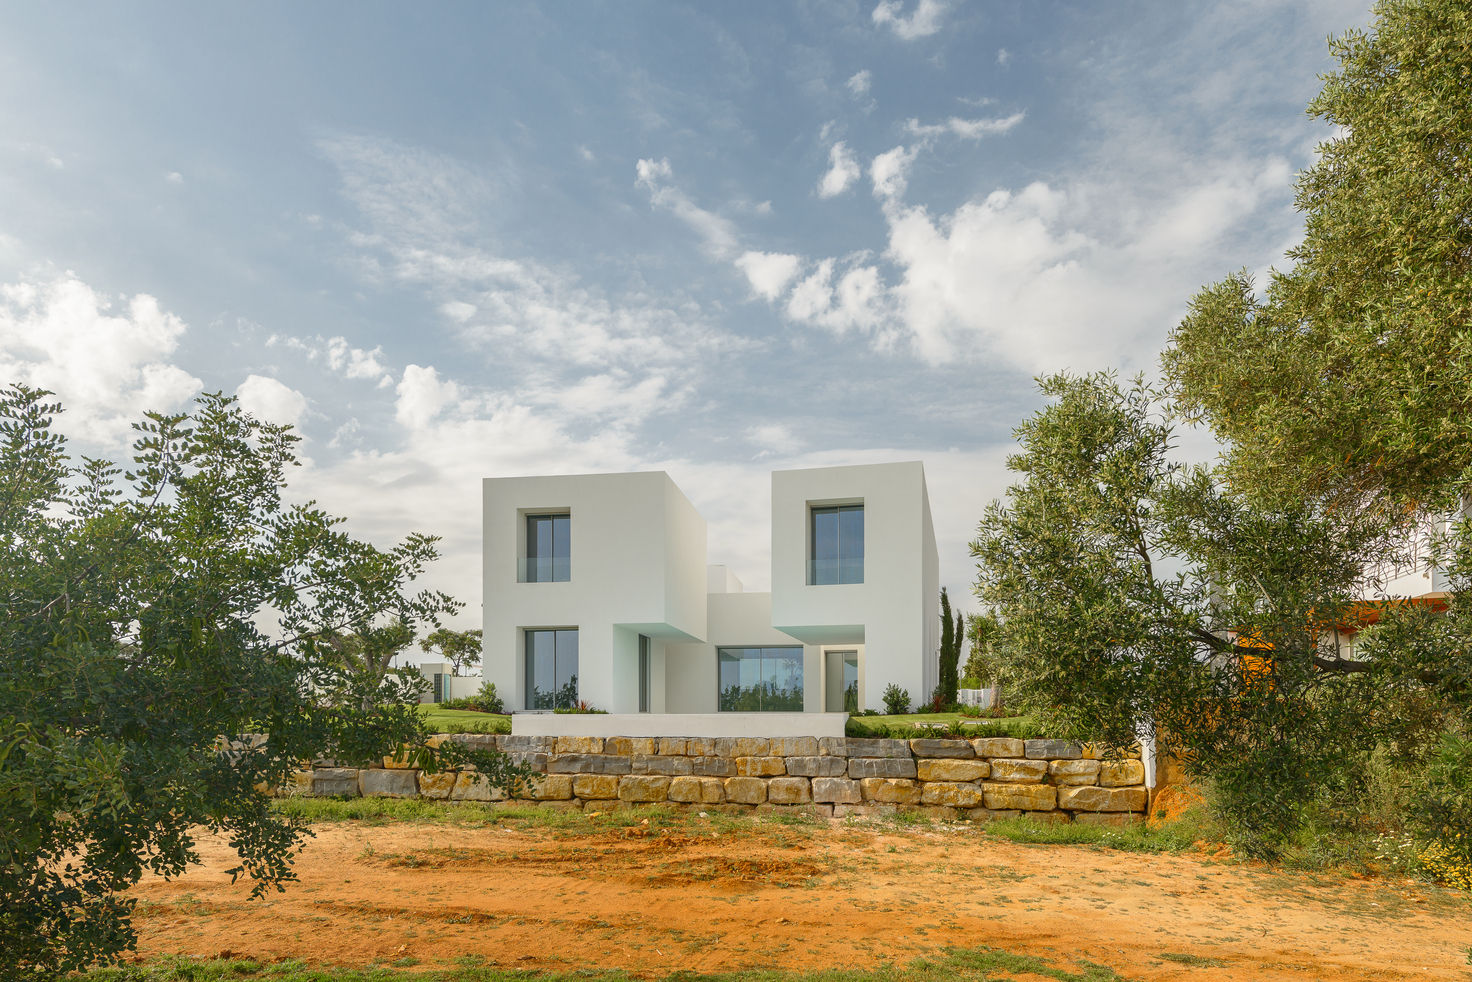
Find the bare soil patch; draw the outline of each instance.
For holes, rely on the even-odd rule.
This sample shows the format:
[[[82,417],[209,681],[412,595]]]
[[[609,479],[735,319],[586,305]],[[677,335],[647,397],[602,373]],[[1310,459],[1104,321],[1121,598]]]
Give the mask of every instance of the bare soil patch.
[[[295,864],[301,882],[259,901],[224,873],[235,861],[223,838],[206,838],[200,846],[205,865],[176,880],[149,879],[139,886],[140,959],[169,954],[285,959],[357,967],[416,959],[418,969],[449,967],[470,955],[485,964],[556,971],[621,968],[641,976],[754,969],[857,968],[909,961],[954,947],[990,947],[1071,968],[1081,960],[1107,965],[1126,978],[1148,980],[1467,979],[1472,913],[1466,897],[1398,881],[1288,874],[1200,856],[1146,855],[1083,847],[1021,845],[981,835],[974,827],[915,829],[869,826],[714,825],[656,820],[650,825],[565,831],[487,826],[323,824]]]

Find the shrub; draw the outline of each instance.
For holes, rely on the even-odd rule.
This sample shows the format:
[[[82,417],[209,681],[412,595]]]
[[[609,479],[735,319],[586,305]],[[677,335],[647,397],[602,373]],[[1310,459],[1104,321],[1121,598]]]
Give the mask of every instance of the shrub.
[[[883,700],[887,714],[892,715],[903,715],[910,712],[910,697],[908,691],[895,683],[890,683],[883,692]]]
[[[445,709],[481,712],[501,715],[505,713],[504,701],[497,694],[495,684],[486,681],[476,695],[442,701],[439,705]]]

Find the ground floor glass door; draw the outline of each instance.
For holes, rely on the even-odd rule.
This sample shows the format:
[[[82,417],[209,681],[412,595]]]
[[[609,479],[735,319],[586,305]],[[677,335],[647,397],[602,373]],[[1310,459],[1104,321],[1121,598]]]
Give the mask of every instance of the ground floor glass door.
[[[830,650],[825,653],[825,711],[858,713],[858,652],[851,650]]]

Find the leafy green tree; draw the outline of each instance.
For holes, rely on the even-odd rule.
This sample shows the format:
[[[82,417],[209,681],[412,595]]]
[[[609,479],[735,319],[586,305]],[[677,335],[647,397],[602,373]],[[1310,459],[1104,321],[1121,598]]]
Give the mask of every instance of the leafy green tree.
[[[306,642],[315,657],[340,665],[347,677],[355,681],[355,688],[363,694],[358,699],[364,709],[370,708],[363,701],[377,699],[377,692],[390,674],[393,658],[413,644],[415,631],[408,621],[399,617],[382,624],[360,623],[354,629],[343,631],[324,631]],[[416,697],[427,685],[422,675],[411,670],[392,673],[404,684],[415,690]]]
[[[220,394],[202,396],[191,415],[150,415],[138,425],[131,469],[126,473],[100,459],[73,464],[54,423],[62,408],[34,389],[0,389],[0,876],[0,978],[45,978],[112,958],[135,944],[126,890],[147,873],[176,876],[198,859],[194,843],[201,830],[224,834],[240,858],[231,875],[251,877],[257,895],[291,880],[290,857],[307,831],[274,815],[264,792],[316,755],[364,762],[410,745],[415,762],[429,767],[472,760],[499,786],[514,786],[528,774],[501,755],[426,748],[423,722],[397,679],[355,676],[311,641],[322,634],[385,616],[433,622],[449,599],[432,592],[408,592],[406,586],[436,555],[433,537],[415,534],[386,552],[344,534],[339,522],[311,504],[286,504],[283,493],[296,439],[286,428],[256,421]],[[318,696],[345,690],[352,698],[328,703]],[[269,636],[259,626],[272,620],[279,628]]]
[[[1344,659],[1321,643],[1324,628],[1346,616],[1364,565],[1393,556],[1397,530],[1358,511],[1303,505],[1271,511],[1248,506],[1206,468],[1188,468],[1170,459],[1171,429],[1142,380],[1124,389],[1109,375],[1059,376],[1042,379],[1039,387],[1053,402],[1015,431],[1021,448],[1007,463],[1022,479],[986,511],[972,550],[978,561],[978,595],[1001,616],[993,643],[1028,654],[1008,665],[1025,704],[1056,729],[1122,747],[1152,729],[1164,750],[1195,759],[1197,772],[1215,782],[1231,824],[1246,849],[1270,853],[1345,776],[1345,763],[1368,751],[1383,732],[1370,711],[1383,687],[1414,684],[1435,666],[1416,662],[1384,667]]]
[[[482,630],[455,631],[445,628],[438,628],[419,642],[421,650],[427,653],[436,649],[450,664],[454,675],[459,676],[466,669],[480,661],[482,646]]]
[[[1228,443],[1227,474],[1237,490],[1270,503],[1327,497],[1353,507],[1388,500],[1391,509],[1408,505],[1445,509],[1465,492],[1472,467],[1472,98],[1472,9],[1462,0],[1381,0],[1371,33],[1353,30],[1330,43],[1339,64],[1309,107],[1310,114],[1338,128],[1320,147],[1317,161],[1299,176],[1296,204],[1306,220],[1304,242],[1291,252],[1292,268],[1273,273],[1261,295],[1245,272],[1198,293],[1163,358],[1174,398],[1189,419],[1206,423]]]
[[[1000,623],[993,611],[981,614],[974,614],[968,619],[967,636],[970,647],[965,669],[966,676],[977,681],[982,687],[1002,687],[1007,677],[1006,661],[1002,647],[996,643],[1000,630]]]

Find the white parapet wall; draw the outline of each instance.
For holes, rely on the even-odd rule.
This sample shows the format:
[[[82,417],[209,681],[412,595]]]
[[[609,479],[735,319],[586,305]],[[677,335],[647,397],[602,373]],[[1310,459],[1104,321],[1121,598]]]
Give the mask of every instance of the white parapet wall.
[[[711,713],[677,713],[597,714],[520,712],[512,715],[511,734],[529,736],[654,737],[843,737],[848,713],[745,713],[733,712]]]

